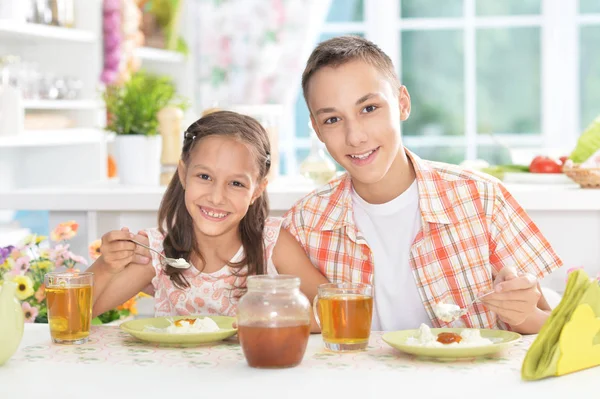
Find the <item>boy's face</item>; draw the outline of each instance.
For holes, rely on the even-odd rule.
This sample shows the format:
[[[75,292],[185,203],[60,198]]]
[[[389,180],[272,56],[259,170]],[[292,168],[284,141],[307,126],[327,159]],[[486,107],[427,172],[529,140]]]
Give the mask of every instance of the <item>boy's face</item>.
[[[378,69],[361,60],[355,60],[336,67],[325,67],[320,69],[312,76],[308,86],[308,102],[313,126],[320,140],[324,143],[332,157],[349,172],[353,178],[364,184],[371,184],[379,181],[386,175],[397,155],[401,145],[400,132],[400,121],[407,119],[410,112],[410,98],[404,85],[397,94],[389,81]]]

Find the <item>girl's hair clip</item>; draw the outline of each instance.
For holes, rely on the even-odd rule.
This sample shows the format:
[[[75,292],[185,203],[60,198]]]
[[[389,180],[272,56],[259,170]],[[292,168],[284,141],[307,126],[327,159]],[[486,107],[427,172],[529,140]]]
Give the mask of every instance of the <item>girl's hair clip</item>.
[[[184,135],[184,136],[185,139],[189,139],[194,140],[196,138],[196,134],[195,136],[194,134],[187,131],[186,131]]]
[[[271,166],[271,157],[270,152],[267,152],[266,155],[266,166],[269,167]]]

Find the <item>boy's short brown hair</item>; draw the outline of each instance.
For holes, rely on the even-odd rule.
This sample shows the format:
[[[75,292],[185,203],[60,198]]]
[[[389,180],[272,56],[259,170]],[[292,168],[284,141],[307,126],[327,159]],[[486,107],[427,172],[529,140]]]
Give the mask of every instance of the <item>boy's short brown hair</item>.
[[[304,97],[308,104],[308,85],[311,78],[319,69],[329,66],[336,67],[357,59],[361,60],[373,66],[386,76],[394,89],[399,92],[401,85],[393,64],[388,55],[372,42],[359,36],[353,36],[349,35],[336,37],[322,42],[314,49],[309,58],[302,76],[302,87]]]

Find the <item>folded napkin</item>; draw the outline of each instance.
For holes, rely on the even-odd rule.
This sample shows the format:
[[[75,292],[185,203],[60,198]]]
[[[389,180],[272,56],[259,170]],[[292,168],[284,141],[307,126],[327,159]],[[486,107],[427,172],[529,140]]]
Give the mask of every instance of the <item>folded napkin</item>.
[[[596,280],[591,280],[583,270],[576,270],[569,275],[566,289],[560,304],[554,309],[527,353],[522,366],[522,379],[527,380],[535,380],[553,376],[559,376],[592,367],[600,365],[600,286]]]

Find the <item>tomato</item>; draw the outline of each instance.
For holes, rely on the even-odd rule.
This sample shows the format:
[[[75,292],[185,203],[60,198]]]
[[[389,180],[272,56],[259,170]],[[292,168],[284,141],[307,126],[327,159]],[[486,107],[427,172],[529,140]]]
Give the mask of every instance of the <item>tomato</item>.
[[[536,156],[532,161],[529,168],[531,173],[562,173],[562,164],[555,160],[549,157],[543,156]]]

